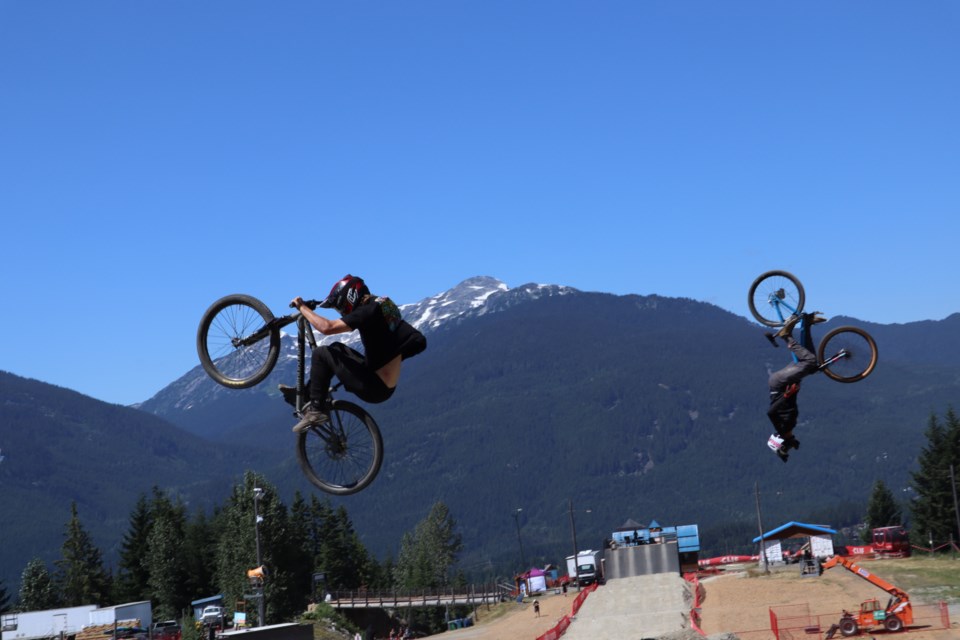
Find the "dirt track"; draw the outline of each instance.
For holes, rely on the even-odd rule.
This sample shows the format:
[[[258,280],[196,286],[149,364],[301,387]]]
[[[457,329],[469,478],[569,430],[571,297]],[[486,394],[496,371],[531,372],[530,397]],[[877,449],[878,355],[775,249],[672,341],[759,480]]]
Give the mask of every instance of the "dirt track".
[[[811,616],[823,615],[823,625],[842,610],[857,608],[862,600],[884,597],[875,587],[847,572],[830,572],[818,577],[800,577],[796,570],[787,570],[749,578],[745,572],[730,572],[724,575],[706,578],[702,581],[704,597],[701,608],[701,627],[710,636],[739,632],[744,640],[767,640],[771,638],[769,608],[787,605],[808,605]],[[521,605],[511,603],[500,606],[509,608],[504,615],[487,621],[488,615],[481,608],[478,626],[443,633],[442,637],[452,640],[534,640],[554,626],[565,615],[570,615],[574,592],[564,596],[550,593],[539,597],[542,616],[536,618],[530,600]],[[960,621],[952,619],[952,630],[928,629],[910,632],[903,640],[960,640]],[[580,615],[587,616],[590,610],[585,607]],[[635,640],[620,635],[615,640]],[[639,629],[637,639],[647,637]],[[860,638],[867,639],[872,635],[864,634]],[[819,636],[811,635],[812,640]]]

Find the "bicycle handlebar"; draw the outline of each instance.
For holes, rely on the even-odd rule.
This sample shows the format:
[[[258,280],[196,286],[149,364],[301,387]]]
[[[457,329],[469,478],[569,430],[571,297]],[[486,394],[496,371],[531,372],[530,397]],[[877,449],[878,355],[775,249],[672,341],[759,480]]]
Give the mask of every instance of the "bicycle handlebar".
[[[304,300],[302,304],[314,311],[319,305],[321,301],[315,300]],[[289,306],[291,308],[295,308],[292,301]]]

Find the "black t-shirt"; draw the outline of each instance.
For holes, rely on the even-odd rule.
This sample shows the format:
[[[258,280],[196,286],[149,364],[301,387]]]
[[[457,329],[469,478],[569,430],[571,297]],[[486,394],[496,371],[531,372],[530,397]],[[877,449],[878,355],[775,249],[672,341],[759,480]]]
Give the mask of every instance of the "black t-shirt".
[[[402,319],[399,309],[388,297],[370,298],[367,303],[358,306],[350,313],[341,318],[351,328],[359,331],[367,365],[374,369],[379,369],[402,353],[405,343],[416,330]]]

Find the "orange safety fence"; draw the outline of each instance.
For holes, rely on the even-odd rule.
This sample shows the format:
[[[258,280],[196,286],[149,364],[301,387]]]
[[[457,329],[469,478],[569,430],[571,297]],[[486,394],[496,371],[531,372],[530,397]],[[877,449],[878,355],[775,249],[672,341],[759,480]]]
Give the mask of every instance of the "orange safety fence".
[[[570,616],[564,615],[556,625],[537,638],[536,640],[558,640],[568,628],[571,622],[573,617],[575,617],[587,596],[598,588],[597,583],[593,583],[581,591],[574,600],[572,606],[572,612]]]
[[[707,636],[700,627],[700,610],[703,594],[703,588],[699,581],[698,573],[686,573],[683,578],[692,584],[694,592],[694,598],[693,605],[690,612],[690,623],[693,629],[702,636]]]
[[[770,635],[777,640],[815,640],[824,640],[831,627],[840,620],[842,612],[810,615],[808,605],[792,605],[770,609],[771,630]],[[913,604],[913,623],[904,627],[904,632],[927,630],[931,628],[950,628],[949,612],[945,602],[930,605]],[[834,638],[841,637],[838,631]],[[738,631],[737,636],[743,637]]]

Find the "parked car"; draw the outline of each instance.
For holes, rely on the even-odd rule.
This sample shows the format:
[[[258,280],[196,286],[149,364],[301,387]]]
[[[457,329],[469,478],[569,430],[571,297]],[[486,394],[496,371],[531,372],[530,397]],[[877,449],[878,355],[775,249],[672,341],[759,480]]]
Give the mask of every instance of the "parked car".
[[[200,617],[200,621],[205,624],[213,624],[221,622],[225,615],[224,608],[220,606],[210,605],[203,609]]]
[[[180,637],[181,629],[179,624],[176,620],[156,621],[152,628],[152,635],[155,639],[176,640]]]

